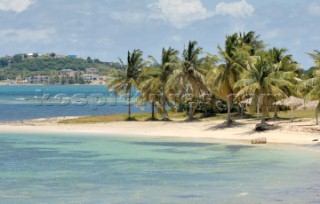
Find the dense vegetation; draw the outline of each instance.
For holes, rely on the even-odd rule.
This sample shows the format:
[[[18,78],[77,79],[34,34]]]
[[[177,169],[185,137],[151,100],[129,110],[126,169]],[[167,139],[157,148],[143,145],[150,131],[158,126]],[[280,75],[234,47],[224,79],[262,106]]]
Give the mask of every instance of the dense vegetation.
[[[156,61],[154,57],[149,56],[149,61],[144,61],[141,50],[134,50],[128,53],[127,64],[124,68],[113,73],[114,78],[109,84],[110,89],[115,87],[115,91],[129,94],[129,112],[128,120],[132,119],[130,113],[130,97],[132,86],[139,90],[142,94],[139,101],[152,103],[152,119],[154,119],[155,107],[162,115],[162,120],[168,120],[166,107],[170,106],[173,109],[187,111],[189,115],[188,119],[192,121],[194,112],[213,113],[224,111],[228,112],[227,124],[232,124],[231,112],[235,109],[239,111],[240,118],[244,115],[242,101],[250,98],[252,102],[248,111],[261,113],[262,124],[271,111],[277,113],[278,107],[274,105],[276,101],[293,96],[304,98],[308,100],[320,100],[320,52],[316,51],[309,54],[315,60],[315,66],[310,70],[304,72],[300,66],[284,48],[268,48],[256,33],[252,31],[248,33],[235,33],[226,37],[224,48],[218,45],[218,54],[214,55],[203,51],[196,41],[190,41],[181,54],[173,48],[163,48],[160,62]],[[315,111],[318,114],[319,104]]]
[[[111,66],[115,67],[119,67],[119,63],[117,64],[101,62],[100,60],[96,59],[93,60],[89,57],[86,59],[66,57],[59,57],[53,53],[39,56],[38,54],[34,53],[33,55],[17,54],[11,57],[0,57],[0,80],[9,79],[16,79],[17,76],[24,78],[31,76],[38,75],[57,75],[61,70],[66,69],[70,69],[74,71],[83,71],[89,67],[99,68],[100,74],[105,75],[109,74]]]

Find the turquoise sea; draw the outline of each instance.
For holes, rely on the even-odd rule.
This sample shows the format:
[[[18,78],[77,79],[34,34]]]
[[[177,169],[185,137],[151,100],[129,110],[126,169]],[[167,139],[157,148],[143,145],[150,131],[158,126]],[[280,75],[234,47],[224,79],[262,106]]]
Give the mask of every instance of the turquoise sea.
[[[96,115],[109,114],[126,113],[128,107],[127,100],[127,96],[114,95],[113,91],[108,91],[107,86],[76,85],[64,86],[60,85],[52,86],[37,85],[33,86],[0,86],[0,121],[13,121],[20,120],[41,118],[61,116],[77,116]],[[150,106],[143,104],[137,105],[137,104],[132,107],[132,112],[150,112]],[[139,96],[138,92],[133,91],[131,95],[135,98]]]
[[[64,135],[0,133],[0,203],[137,203],[280,203],[320,203],[320,157],[319,146],[307,147],[277,146],[249,146],[241,144],[218,143],[214,141],[201,139],[166,138],[122,137],[111,135],[102,137],[98,135]],[[60,116],[94,115],[120,113],[127,113],[126,96],[115,96],[103,86],[0,86],[0,121],[9,121]],[[150,112],[150,106],[134,106],[133,112]],[[134,98],[139,95],[134,92]]]
[[[91,135],[44,135],[8,134],[0,133],[0,203],[229,203],[320,203],[320,158],[319,147],[263,146],[248,146],[240,144],[219,143],[209,140],[200,140],[176,138],[140,138]]]

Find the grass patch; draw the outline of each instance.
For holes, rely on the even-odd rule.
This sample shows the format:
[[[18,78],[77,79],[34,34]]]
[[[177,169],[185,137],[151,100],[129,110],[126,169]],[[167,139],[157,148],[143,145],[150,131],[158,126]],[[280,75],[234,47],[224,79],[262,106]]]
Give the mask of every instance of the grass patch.
[[[311,119],[315,118],[315,110],[300,110],[298,111],[294,110],[293,112],[294,118],[311,118]],[[291,119],[291,111],[289,110],[287,111],[281,111],[278,115],[280,118]],[[270,115],[272,114],[273,117],[273,113],[270,114]]]
[[[116,114],[112,115],[107,115],[89,116],[81,117],[73,119],[69,119],[61,121],[58,123],[67,124],[76,124],[95,123],[103,123],[107,122],[124,121],[129,121],[128,119],[128,115],[126,114]],[[148,114],[132,114],[131,116],[131,120],[141,121],[145,120],[151,116]]]
[[[59,122],[59,123],[64,124],[76,124],[97,123],[104,123],[108,122],[125,121],[150,121],[151,115],[150,113],[133,113],[132,115],[131,113],[131,118],[129,119],[127,114],[121,114],[107,115],[89,116],[81,117],[73,119],[67,119]],[[187,118],[186,114],[185,113],[181,113],[169,112],[169,118],[172,120],[182,120]],[[154,121],[161,120],[161,116],[160,114],[156,114],[156,120]]]

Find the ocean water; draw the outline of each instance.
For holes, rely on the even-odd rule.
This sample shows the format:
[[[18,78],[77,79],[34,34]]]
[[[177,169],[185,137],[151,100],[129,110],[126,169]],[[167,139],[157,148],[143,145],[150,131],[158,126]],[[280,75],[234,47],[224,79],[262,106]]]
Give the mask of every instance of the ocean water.
[[[11,121],[62,116],[76,116],[97,115],[108,114],[127,113],[128,105],[126,96],[113,95],[115,94],[107,90],[106,86],[91,86],[87,85],[65,86],[60,86],[0,86],[0,121]],[[150,105],[133,105],[132,112],[150,112]],[[140,94],[133,91],[132,95],[135,99]]]
[[[111,136],[105,137],[90,135],[44,135],[8,134],[0,133],[0,203],[229,203],[320,203],[320,154],[317,147],[310,148],[283,146],[249,146],[238,144],[223,144],[208,140],[202,140],[166,138],[145,138],[119,137]]]

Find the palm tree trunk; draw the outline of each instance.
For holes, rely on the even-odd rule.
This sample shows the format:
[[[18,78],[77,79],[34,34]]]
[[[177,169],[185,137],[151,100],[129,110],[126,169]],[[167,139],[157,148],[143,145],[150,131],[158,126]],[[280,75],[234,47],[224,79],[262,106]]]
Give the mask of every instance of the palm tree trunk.
[[[129,90],[128,103],[128,119],[131,119],[131,87]]]
[[[188,121],[192,121],[193,119],[193,102],[189,102],[189,112]]]
[[[269,107],[267,105],[267,101],[268,99],[264,97],[262,97],[262,105],[261,109],[262,111],[261,116],[262,114],[261,123],[266,123],[266,122],[265,118],[268,117],[269,109]]]
[[[230,121],[231,121],[231,107],[229,99],[227,101],[227,115],[228,113],[227,120]]]
[[[239,117],[242,118],[244,114],[244,109],[242,105],[242,104],[239,103],[238,106],[239,109],[238,112]]]
[[[155,102],[153,99],[152,104],[152,113],[151,120],[155,120]]]
[[[231,125],[232,121],[231,116],[231,107],[230,98],[232,95],[233,94],[229,94],[227,97],[227,125]]]
[[[163,83],[162,91],[163,89],[162,96],[162,107],[163,111],[162,116],[162,120],[167,120],[168,118],[166,111],[166,101],[165,90],[165,86]]]
[[[316,108],[316,125],[319,125],[318,118],[319,111],[320,105],[320,100]]]
[[[267,106],[266,108],[263,102],[261,109],[262,110],[261,113],[261,117],[262,115],[261,119],[261,123],[266,123],[265,116],[266,118]]]
[[[275,107],[274,118],[278,118],[278,114],[279,108],[277,104]]]

